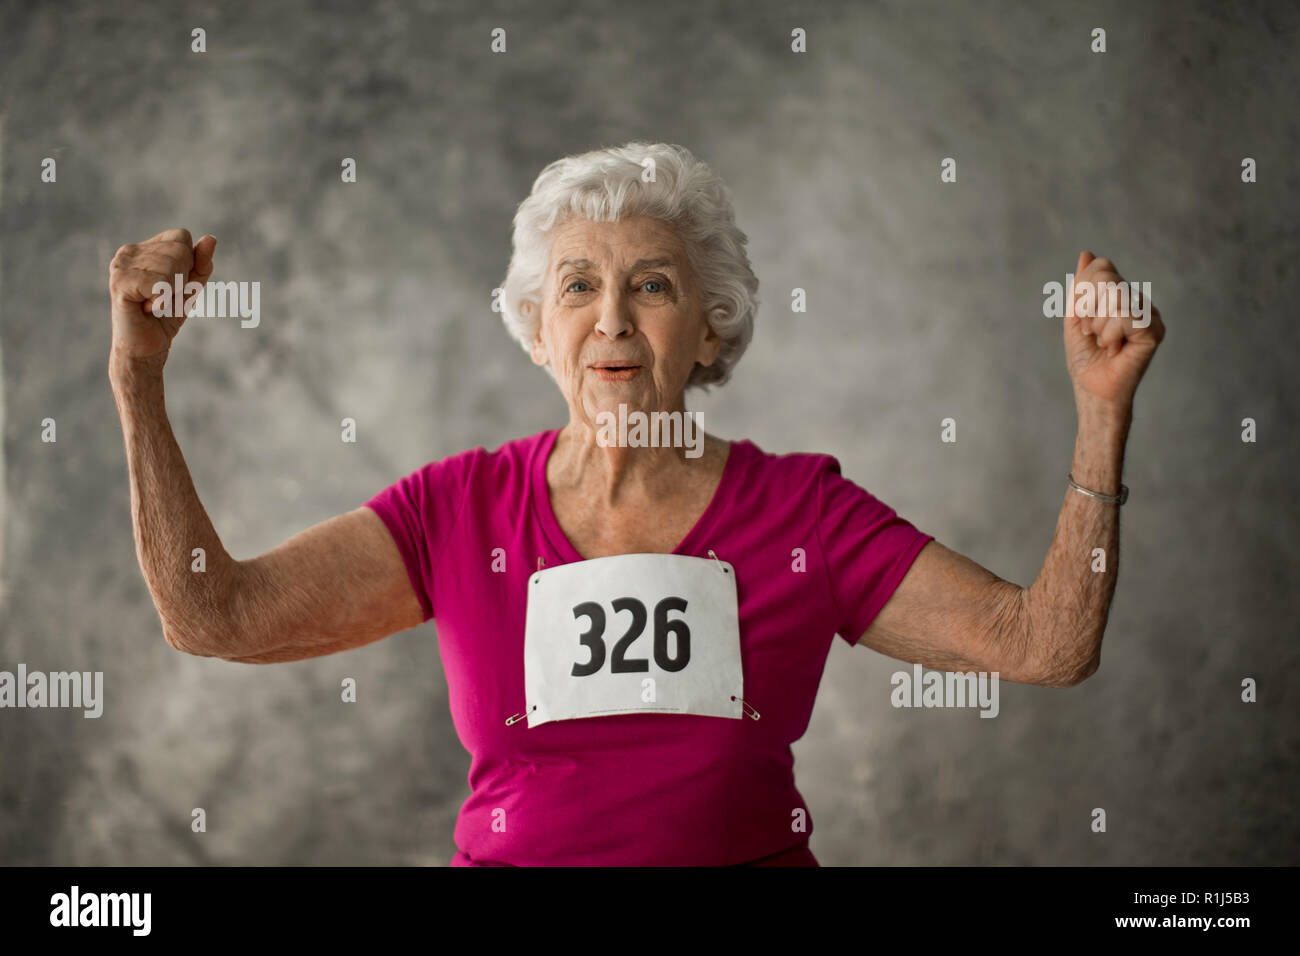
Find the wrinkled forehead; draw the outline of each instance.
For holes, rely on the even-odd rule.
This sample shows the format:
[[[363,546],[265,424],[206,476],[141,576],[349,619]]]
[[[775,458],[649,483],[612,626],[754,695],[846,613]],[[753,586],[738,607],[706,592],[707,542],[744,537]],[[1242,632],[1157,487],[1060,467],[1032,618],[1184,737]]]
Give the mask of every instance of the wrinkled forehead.
[[[548,272],[556,273],[565,268],[600,269],[611,267],[632,271],[642,268],[684,268],[686,264],[685,250],[676,229],[671,224],[648,217],[636,217],[612,222],[598,222],[584,219],[570,220],[552,231],[548,259]]]

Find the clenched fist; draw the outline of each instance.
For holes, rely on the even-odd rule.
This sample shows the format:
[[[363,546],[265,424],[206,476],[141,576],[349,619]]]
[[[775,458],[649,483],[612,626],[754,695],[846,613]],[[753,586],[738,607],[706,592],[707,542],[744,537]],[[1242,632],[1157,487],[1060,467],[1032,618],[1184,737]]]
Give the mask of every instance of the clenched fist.
[[[171,290],[178,274],[184,277],[183,287],[192,282],[204,286],[212,274],[216,238],[205,234],[196,245],[186,229],[170,229],[138,244],[127,244],[118,249],[109,266],[112,324],[112,349],[115,358],[165,360],[172,340],[186,319],[183,303],[172,303],[172,292],[156,296],[153,291],[157,283],[165,283]]]
[[[1142,314],[1121,296],[1118,308],[1110,309],[1108,289],[1118,289],[1124,281],[1110,261],[1083,251],[1078,261],[1072,294],[1067,299],[1064,328],[1064,341],[1068,371],[1073,381],[1077,405],[1111,414],[1125,414],[1132,408],[1136,388],[1166,332],[1159,310],[1150,301],[1142,302]]]

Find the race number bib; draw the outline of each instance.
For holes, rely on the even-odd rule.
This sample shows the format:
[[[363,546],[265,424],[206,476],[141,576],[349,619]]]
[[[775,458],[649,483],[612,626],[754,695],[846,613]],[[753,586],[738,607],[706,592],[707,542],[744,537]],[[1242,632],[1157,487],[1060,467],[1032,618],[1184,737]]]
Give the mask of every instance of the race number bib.
[[[587,560],[538,571],[529,577],[524,654],[527,725],[532,728],[549,721],[633,713],[669,713],[741,718],[743,685],[735,572],[732,565],[712,559],[666,554],[628,554]]]

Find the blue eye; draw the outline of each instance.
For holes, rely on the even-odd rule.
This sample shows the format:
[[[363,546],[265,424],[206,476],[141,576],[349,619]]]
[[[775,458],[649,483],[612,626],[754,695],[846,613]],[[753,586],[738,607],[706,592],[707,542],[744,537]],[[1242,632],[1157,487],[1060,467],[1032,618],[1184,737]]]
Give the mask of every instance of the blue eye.
[[[572,287],[575,285],[586,285],[585,280],[575,280],[570,283],[566,291],[572,291]]]
[[[647,282],[643,283],[643,287],[654,285],[661,286],[664,284],[656,280],[647,280]],[[653,294],[657,294],[655,290],[648,290]]]

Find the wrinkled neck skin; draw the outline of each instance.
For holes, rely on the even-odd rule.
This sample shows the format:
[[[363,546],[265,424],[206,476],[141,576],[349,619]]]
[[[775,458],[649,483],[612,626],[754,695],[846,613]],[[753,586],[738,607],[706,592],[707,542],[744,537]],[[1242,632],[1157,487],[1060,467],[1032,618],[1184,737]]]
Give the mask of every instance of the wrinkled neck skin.
[[[581,493],[593,506],[614,507],[627,503],[670,499],[683,488],[691,486],[713,473],[728,451],[726,442],[704,431],[699,418],[690,427],[697,430],[693,443],[703,442],[703,453],[697,457],[688,457],[689,447],[648,447],[601,445],[601,424],[571,404],[570,420],[558,435],[547,466],[548,481],[556,488]],[[660,411],[686,413],[683,394]]]

